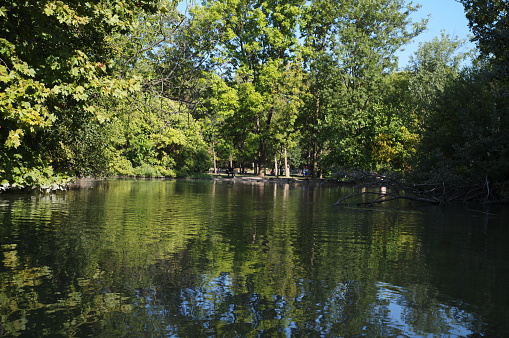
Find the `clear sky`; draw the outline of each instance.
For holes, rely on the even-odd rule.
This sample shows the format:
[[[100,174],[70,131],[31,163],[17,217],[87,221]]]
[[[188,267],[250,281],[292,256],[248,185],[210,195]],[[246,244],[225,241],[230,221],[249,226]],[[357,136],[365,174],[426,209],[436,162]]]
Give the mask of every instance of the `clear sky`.
[[[442,29],[452,37],[457,36],[461,39],[468,39],[471,34],[468,25],[468,21],[465,16],[463,5],[454,0],[413,0],[412,3],[423,5],[418,11],[412,15],[413,20],[417,21],[422,18],[426,18],[429,14],[428,30],[424,32],[416,38],[412,44],[406,46],[404,51],[399,54],[399,64],[400,68],[405,67],[408,63],[409,57],[417,50],[419,42],[431,41],[435,37],[440,37]],[[472,48],[476,45],[469,43],[466,48]]]

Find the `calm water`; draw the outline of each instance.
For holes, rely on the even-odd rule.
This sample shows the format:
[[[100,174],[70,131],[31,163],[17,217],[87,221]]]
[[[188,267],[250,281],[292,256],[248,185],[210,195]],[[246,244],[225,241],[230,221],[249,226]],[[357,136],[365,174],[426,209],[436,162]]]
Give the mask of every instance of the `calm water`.
[[[397,207],[359,208],[337,207],[332,204],[345,192],[345,188],[321,186],[317,188],[269,184],[177,181],[128,181],[102,181],[93,188],[74,190],[45,197],[0,194],[0,336],[189,337],[316,337],[465,336],[477,334],[489,337],[508,335],[509,328],[509,214],[503,210],[492,216],[463,209],[424,207]]]

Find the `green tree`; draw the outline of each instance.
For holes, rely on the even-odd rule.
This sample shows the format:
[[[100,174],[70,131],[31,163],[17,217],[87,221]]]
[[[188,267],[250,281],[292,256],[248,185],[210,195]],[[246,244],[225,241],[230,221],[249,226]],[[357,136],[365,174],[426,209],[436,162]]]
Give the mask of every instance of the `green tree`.
[[[450,113],[446,113],[442,110],[445,104],[444,100],[448,100],[447,93],[453,83],[460,78],[462,69],[470,54],[463,51],[465,41],[448,35],[442,32],[441,36],[426,42],[420,43],[417,51],[410,58],[409,64],[406,70],[407,77],[406,88],[401,88],[400,93],[407,91],[407,109],[413,112],[417,126],[416,130],[422,138],[422,142],[418,149],[418,155],[411,161],[413,166],[417,166],[417,172],[429,169],[428,164],[424,165],[423,159],[430,155],[436,142],[455,143],[448,139],[452,134],[444,129],[443,118]]]
[[[75,146],[71,144],[92,128],[102,129],[99,124],[95,124],[91,120],[101,121],[106,112],[94,105],[94,98],[102,96],[124,97],[138,89],[137,80],[128,78],[121,80],[112,77],[112,66],[111,49],[107,42],[107,37],[116,32],[126,33],[132,28],[135,16],[142,11],[154,12],[158,1],[152,0],[103,1],[99,0],[84,2],[71,0],[63,1],[49,1],[38,0],[3,3],[0,7],[0,153],[1,158],[0,175],[8,184],[37,185],[46,179],[52,181],[53,166],[58,170],[73,169],[76,174],[85,174],[98,169],[86,168],[83,172],[81,167],[86,161],[79,160],[102,149],[94,147],[94,142]],[[61,154],[72,152],[71,157],[51,158],[55,151]]]
[[[456,145],[454,153],[458,156],[458,164],[453,167],[463,167],[462,172],[468,172],[478,180],[484,176],[494,181],[499,186],[499,190],[507,199],[509,188],[509,183],[506,179],[509,165],[507,160],[508,152],[507,136],[509,132],[509,127],[507,107],[509,106],[509,83],[508,79],[509,69],[509,3],[505,0],[486,1],[472,0],[459,0],[464,6],[469,25],[481,54],[481,60],[477,69],[466,74],[453,88],[453,92],[455,96],[461,97],[462,103],[454,114],[461,127],[453,130],[461,133],[460,142]],[[458,90],[471,95],[463,96]]]
[[[203,93],[202,101],[198,108],[203,116],[202,121],[204,128],[204,138],[208,143],[212,153],[214,162],[214,173],[218,173],[218,161],[223,161],[233,155],[235,139],[234,134],[228,133],[234,128],[229,128],[226,122],[237,111],[239,103],[238,94],[235,88],[230,87],[222,78],[213,72],[208,72],[202,80],[205,89]]]
[[[238,110],[227,121],[236,144],[242,145],[240,149],[249,151],[248,156],[255,160],[257,172],[263,176],[268,157],[274,147],[272,136],[277,123],[274,115],[280,101],[275,98],[285,93],[281,83],[282,76],[295,55],[295,48],[298,43],[296,35],[302,0],[269,1],[235,0],[225,2],[211,0],[204,3],[203,7],[196,8],[194,12],[195,17],[200,17],[209,23],[210,29],[222,33],[222,38],[219,48],[228,85],[236,89],[239,100]]]
[[[506,75],[509,70],[509,3],[505,0],[496,0],[492,1],[480,0],[459,0],[464,6],[470,29],[474,35],[474,41],[476,41],[481,52],[484,56],[494,61]]]
[[[278,172],[278,156],[283,160],[280,167],[284,169],[285,175],[288,178],[290,174],[289,155],[297,150],[301,135],[298,126],[297,120],[304,106],[304,99],[308,90],[305,79],[306,75],[301,61],[298,58],[294,63],[290,64],[280,73],[276,83],[277,88],[274,92],[272,106],[274,110],[274,125],[271,137],[275,161],[275,170],[277,176]],[[294,157],[293,161],[298,163],[300,159]]]
[[[157,176],[189,175],[209,169],[210,165],[206,145],[203,139],[201,124],[198,120],[201,114],[196,108],[203,93],[202,77],[213,41],[195,38],[197,26],[173,7],[163,7],[157,14],[145,14],[138,17],[137,25],[129,35],[119,34],[113,37],[110,43],[115,46],[115,52],[118,66],[116,70],[120,77],[139,78],[142,90],[126,98],[122,98],[111,107],[115,114],[115,125],[118,130],[114,146],[117,158],[112,165],[113,173],[126,175]]]
[[[468,76],[466,70],[462,71],[462,64],[467,54],[460,52],[463,42],[442,33],[441,37],[420,44],[418,49],[410,60],[408,71],[410,76],[408,86],[412,103],[417,112],[423,138],[419,150],[417,174],[427,173],[435,175],[436,179],[444,180],[452,175],[456,170],[452,164],[457,155],[458,146],[462,143],[461,128],[463,124],[461,120],[461,105],[470,100],[463,93],[471,92],[464,81]]]
[[[412,74],[409,85],[410,92],[416,102],[423,111],[431,109],[435,103],[439,93],[443,93],[446,86],[458,77],[463,63],[467,59],[468,53],[460,52],[466,41],[448,35],[442,32],[440,38],[436,37],[430,41],[420,43],[416,52],[411,56],[407,70]]]
[[[303,32],[306,43],[305,51],[310,71],[310,85],[312,96],[308,101],[308,115],[304,118],[311,165],[314,175],[321,175],[318,169],[319,163],[324,167],[335,165],[374,168],[372,157],[377,125],[375,117],[383,99],[384,85],[384,78],[396,68],[396,51],[408,42],[422,30],[425,21],[412,24],[409,15],[417,8],[400,0],[396,1],[349,1],[336,3],[324,1],[313,1],[309,5],[304,16]]]
[[[444,92],[437,95],[437,103],[432,112],[426,120],[422,141],[419,149],[417,177],[425,180],[446,182],[460,185],[473,184],[495,187],[495,191],[507,197],[508,185],[507,178],[509,173],[508,150],[509,126],[507,106],[507,91],[503,80],[494,80],[491,73],[482,68],[465,69],[460,76],[446,86]]]

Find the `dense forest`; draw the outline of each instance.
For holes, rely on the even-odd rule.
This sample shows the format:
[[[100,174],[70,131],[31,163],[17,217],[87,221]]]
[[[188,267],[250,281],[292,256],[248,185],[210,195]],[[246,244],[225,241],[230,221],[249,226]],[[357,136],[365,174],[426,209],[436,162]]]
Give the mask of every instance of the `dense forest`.
[[[398,68],[397,52],[426,28],[426,20],[412,22],[411,15],[418,7],[404,0],[350,0],[333,2],[324,0],[206,0],[179,13],[178,2],[166,0],[32,0],[4,1],[0,2],[0,190],[19,187],[57,188],[75,176],[148,176],[187,177],[205,174],[210,168],[229,166],[251,169],[262,177],[269,168],[308,168],[312,177],[329,177],[352,168],[381,173],[395,173],[412,182],[442,182],[490,186],[500,200],[509,198],[509,25],[507,1],[461,0],[478,50],[464,54],[463,41],[446,33],[420,45],[405,69]]]

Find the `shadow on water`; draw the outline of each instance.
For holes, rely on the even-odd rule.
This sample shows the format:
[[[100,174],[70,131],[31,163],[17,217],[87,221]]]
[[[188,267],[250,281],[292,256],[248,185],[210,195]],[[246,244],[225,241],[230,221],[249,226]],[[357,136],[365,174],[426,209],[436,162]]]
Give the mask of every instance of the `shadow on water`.
[[[101,336],[172,336],[195,337],[222,336],[360,336],[373,337],[400,336],[466,336],[471,335],[500,336],[509,331],[508,314],[508,226],[503,222],[505,209],[497,217],[463,210],[395,205],[374,208],[334,207],[334,203],[344,191],[342,187],[204,181],[113,180],[87,183],[88,187],[50,195],[30,196],[0,195],[0,335]]]

